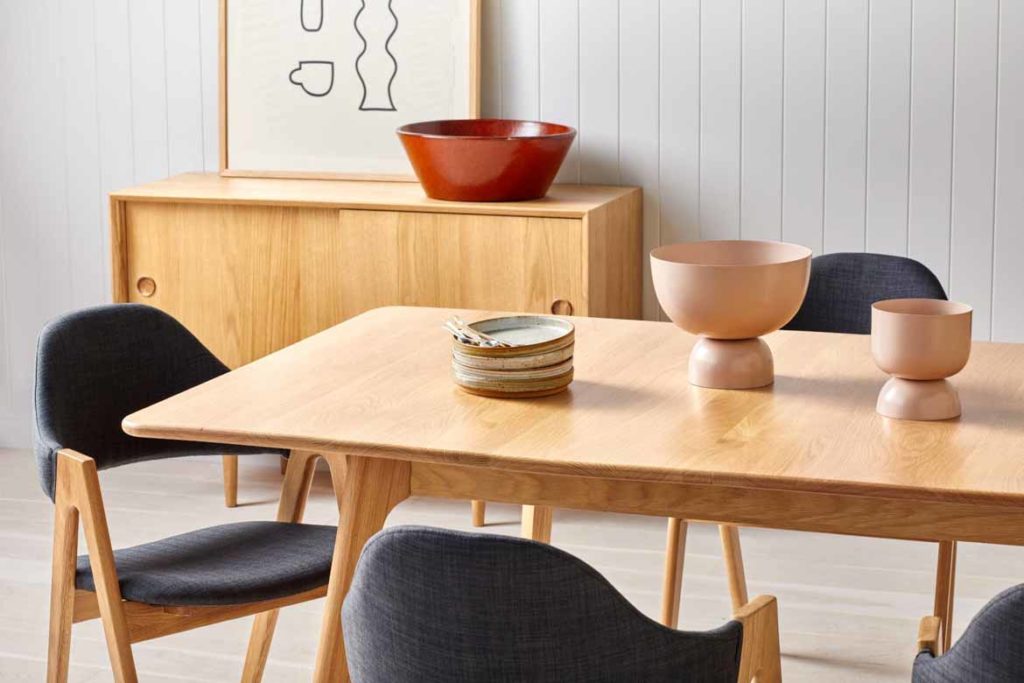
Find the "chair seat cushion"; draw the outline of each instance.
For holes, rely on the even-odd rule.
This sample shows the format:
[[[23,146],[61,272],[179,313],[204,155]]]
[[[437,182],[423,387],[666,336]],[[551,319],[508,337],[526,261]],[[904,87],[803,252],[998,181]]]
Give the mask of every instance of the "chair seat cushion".
[[[132,547],[116,550],[114,554],[122,597],[127,600],[157,605],[231,605],[286,597],[327,585],[337,529],[332,526],[270,522],[242,522],[210,527]],[[95,584],[87,556],[79,556],[77,566],[76,586],[81,589],[95,591]]]

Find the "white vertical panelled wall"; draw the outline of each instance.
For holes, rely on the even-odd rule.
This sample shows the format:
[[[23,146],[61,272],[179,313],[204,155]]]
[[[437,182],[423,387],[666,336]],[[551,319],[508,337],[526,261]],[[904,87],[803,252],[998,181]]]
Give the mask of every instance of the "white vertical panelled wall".
[[[484,0],[483,108],[486,115],[545,119],[577,125],[580,136],[559,177],[562,182],[637,184],[645,188],[644,248],[671,241],[731,237],[781,239],[804,243],[819,253],[853,249],[903,254],[919,259],[936,272],[954,298],[973,304],[977,337],[1024,342],[1024,141],[1024,2],[1013,0]],[[0,3],[0,379],[0,445],[23,445],[29,441],[34,342],[41,325],[54,314],[108,299],[107,191],[188,170],[217,168],[217,0],[41,0]],[[645,287],[644,315],[659,315],[650,285]]]

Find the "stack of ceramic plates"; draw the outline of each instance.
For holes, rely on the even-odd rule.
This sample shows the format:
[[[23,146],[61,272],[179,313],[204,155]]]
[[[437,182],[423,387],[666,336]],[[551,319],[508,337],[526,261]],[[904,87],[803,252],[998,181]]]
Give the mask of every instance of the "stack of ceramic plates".
[[[539,316],[515,316],[481,321],[468,325],[471,329],[506,343],[510,346],[481,346],[465,343],[453,337],[453,374],[456,384],[469,393],[490,397],[527,398],[551,395],[564,390],[573,379],[574,326],[563,319]]]

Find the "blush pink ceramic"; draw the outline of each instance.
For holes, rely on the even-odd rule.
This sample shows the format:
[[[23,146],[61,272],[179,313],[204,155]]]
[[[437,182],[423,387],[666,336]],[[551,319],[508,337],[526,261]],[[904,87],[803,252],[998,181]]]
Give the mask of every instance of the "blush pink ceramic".
[[[809,280],[811,250],[803,246],[781,242],[736,240],[683,243],[660,246],[651,252],[651,266],[655,292],[664,311],[677,326],[702,338],[692,348],[689,363],[689,381],[699,386],[727,389],[745,389],[768,385],[774,381],[773,357],[767,344],[758,337],[780,328],[793,318],[803,301]]]
[[[894,299],[875,303],[872,308],[871,346],[876,365],[893,377],[882,387],[876,406],[877,412],[888,417],[913,420],[940,420],[953,418],[962,414],[958,392],[947,379],[962,370],[969,358],[971,346],[972,308],[966,304],[932,299]]]

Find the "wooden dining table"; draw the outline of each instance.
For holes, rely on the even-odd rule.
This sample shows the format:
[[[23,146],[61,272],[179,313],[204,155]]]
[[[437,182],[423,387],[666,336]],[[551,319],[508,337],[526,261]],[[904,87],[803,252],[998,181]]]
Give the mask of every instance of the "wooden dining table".
[[[340,611],[364,542],[382,527],[391,508],[409,496],[431,496],[705,520],[737,525],[927,541],[964,541],[1024,545],[1024,344],[975,342],[968,366],[952,380],[962,394],[963,416],[956,420],[929,423],[891,420],[875,413],[875,398],[886,377],[872,362],[869,336],[781,331],[765,338],[775,354],[775,384],[749,391],[711,390],[687,383],[687,356],[696,338],[667,323],[576,317],[575,379],[565,393],[541,399],[507,400],[472,396],[458,389],[451,380],[451,339],[439,326],[453,313],[470,320],[492,317],[490,312],[426,308],[391,307],[372,310],[220,377],[126,417],[123,429],[134,436],[278,447],[322,454],[338,477],[340,520],[316,663],[315,681],[347,680]]]

